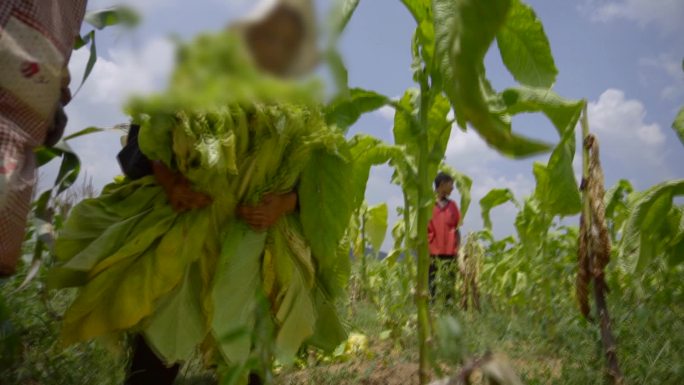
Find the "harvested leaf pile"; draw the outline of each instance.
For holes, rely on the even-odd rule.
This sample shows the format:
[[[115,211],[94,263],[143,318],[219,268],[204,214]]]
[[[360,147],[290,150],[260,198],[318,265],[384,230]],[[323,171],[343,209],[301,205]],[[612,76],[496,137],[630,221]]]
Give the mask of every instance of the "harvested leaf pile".
[[[177,214],[168,204],[165,193],[152,176],[133,181],[122,179],[105,187],[100,197],[83,201],[74,208],[56,244],[56,254],[61,264],[51,273],[53,287],[80,287],[80,293],[64,316],[62,339],[67,343],[129,331],[142,332],[151,346],[168,362],[189,359],[198,346],[231,375],[245,373],[255,356],[274,354],[282,362],[289,363],[303,342],[331,349],[346,337],[331,301],[343,291],[349,272],[348,253],[338,247],[353,210],[362,198],[363,187],[352,184],[369,172],[351,161],[352,142],[327,125],[317,102],[317,85],[291,83],[262,75],[254,69],[238,40],[226,33],[215,36],[205,36],[179,50],[179,62],[167,91],[162,94],[133,100],[126,109],[140,128],[139,141],[142,152],[184,175],[196,189],[213,197],[213,204],[203,209]],[[267,232],[255,232],[234,215],[236,205],[257,203],[265,194],[294,191],[298,193],[298,211],[282,218]],[[265,310],[271,314],[267,323],[257,315]]]

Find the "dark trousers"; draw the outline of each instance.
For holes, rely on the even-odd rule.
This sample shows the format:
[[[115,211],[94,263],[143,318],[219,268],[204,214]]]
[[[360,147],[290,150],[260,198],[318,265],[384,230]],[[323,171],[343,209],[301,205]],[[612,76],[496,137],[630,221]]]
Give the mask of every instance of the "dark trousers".
[[[152,350],[140,334],[136,334],[134,338],[132,358],[128,370],[125,385],[172,385],[177,377],[180,368],[180,364],[175,364],[168,368],[160,358]],[[254,373],[249,373],[248,385],[262,385],[260,377]]]
[[[443,269],[446,269],[448,279],[451,285],[455,284],[456,274],[456,259],[455,255],[431,255],[429,270],[429,287],[431,299],[434,300],[436,293],[436,283],[435,281],[439,265],[443,265]],[[452,299],[452,289],[446,295],[447,299]]]
[[[125,385],[172,385],[179,371],[180,365],[175,364],[168,368],[156,355],[147,344],[142,335],[138,334],[134,336],[133,347],[133,353],[127,375]]]

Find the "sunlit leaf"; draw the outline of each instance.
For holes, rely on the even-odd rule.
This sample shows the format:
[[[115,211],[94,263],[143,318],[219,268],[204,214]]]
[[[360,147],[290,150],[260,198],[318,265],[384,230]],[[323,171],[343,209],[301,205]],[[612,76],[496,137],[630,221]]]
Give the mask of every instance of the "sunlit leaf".
[[[625,225],[622,238],[619,247],[620,258],[626,260],[631,256],[638,255],[636,263],[631,266],[635,269],[642,270],[655,256],[656,246],[661,244],[660,230],[666,223],[667,214],[671,209],[674,197],[684,195],[684,180],[673,180],[656,185],[643,192],[639,193],[630,205],[630,214]]]
[[[464,129],[468,122],[489,145],[505,155],[515,157],[523,157],[547,151],[549,147],[544,143],[515,134],[511,130],[510,119],[490,110],[486,100],[494,93],[485,77],[484,64],[484,57],[505,20],[510,7],[510,0],[499,0],[487,2],[472,0],[449,1],[445,0],[434,0],[433,5],[436,47],[435,58],[441,81],[454,109],[458,124]]]
[[[364,225],[364,229],[368,240],[374,253],[378,253],[385,239],[388,225],[387,219],[388,215],[388,208],[386,203],[382,203],[378,205],[369,207],[366,213],[366,219]]]
[[[673,130],[674,129],[683,145],[684,143],[684,107],[682,107],[679,111],[672,125]]]
[[[506,188],[497,188],[491,190],[479,201],[481,208],[481,214],[485,228],[491,230],[492,225],[489,213],[494,208],[507,202],[511,202],[516,203],[515,198],[511,190]]]
[[[550,88],[554,83],[558,71],[555,65],[548,39],[545,33],[541,22],[537,17],[533,9],[519,0],[512,0],[511,8],[505,22],[497,34],[497,43],[503,62],[516,80],[520,83],[529,86]]]
[[[385,96],[375,92],[358,88],[349,89],[349,94],[339,97],[326,107],[326,121],[330,124],[336,125],[338,129],[345,131],[359,119],[362,114],[374,111],[385,105],[389,104],[390,100]]]

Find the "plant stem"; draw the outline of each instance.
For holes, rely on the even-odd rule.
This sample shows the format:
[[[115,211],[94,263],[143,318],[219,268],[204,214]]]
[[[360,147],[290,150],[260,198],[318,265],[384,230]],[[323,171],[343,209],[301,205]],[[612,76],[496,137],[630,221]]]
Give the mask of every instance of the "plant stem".
[[[417,265],[416,300],[418,322],[419,352],[420,356],[419,367],[419,378],[420,384],[427,384],[429,380],[430,345],[431,340],[429,306],[428,299],[428,283],[429,259],[427,237],[427,230],[431,207],[427,202],[431,202],[430,176],[428,174],[429,159],[428,136],[428,126],[429,92],[426,80],[421,81],[418,140],[419,151],[418,164],[418,201],[416,205],[417,213],[417,240],[416,244],[418,260]]]
[[[593,262],[594,258],[592,237],[589,237],[588,247],[589,259],[589,268],[592,273],[591,278],[593,282],[593,287],[600,330],[602,343],[606,359],[607,373],[613,384],[620,385],[624,383],[624,378],[618,365],[616,342],[611,330],[611,323],[605,295],[608,289],[605,280],[603,271],[597,277],[594,273]],[[592,231],[592,217],[591,204],[588,190],[586,184],[590,174],[589,159],[589,147],[583,144],[583,211],[584,225],[587,231]],[[589,128],[586,103],[582,115],[581,122],[583,143],[589,135]]]
[[[415,271],[413,267],[414,260],[414,256],[412,252],[413,246],[411,243],[411,225],[410,204],[408,196],[404,190],[403,194],[404,200],[404,210],[403,214],[404,228],[404,248],[406,251],[405,257],[405,261],[407,268],[410,282],[413,282],[415,279]]]

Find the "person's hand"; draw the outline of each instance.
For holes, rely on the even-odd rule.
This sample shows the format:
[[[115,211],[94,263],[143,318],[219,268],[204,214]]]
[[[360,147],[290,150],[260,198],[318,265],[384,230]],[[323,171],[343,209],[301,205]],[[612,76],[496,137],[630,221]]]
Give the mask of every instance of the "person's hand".
[[[211,197],[203,193],[195,191],[188,180],[181,175],[173,172],[160,162],[153,162],[153,169],[155,177],[165,191],[170,204],[175,211],[180,213],[185,211],[203,208],[212,203]]]
[[[174,210],[179,213],[191,210],[199,209],[207,206],[212,203],[212,198],[203,193],[193,190],[189,182],[180,175],[168,189],[165,189],[169,202]]]
[[[276,223],[281,216],[286,214],[295,210],[297,201],[297,196],[295,192],[279,195],[275,194],[266,194],[257,205],[252,206],[242,205],[237,208],[237,216],[243,219],[250,227],[256,231],[265,231]]]

